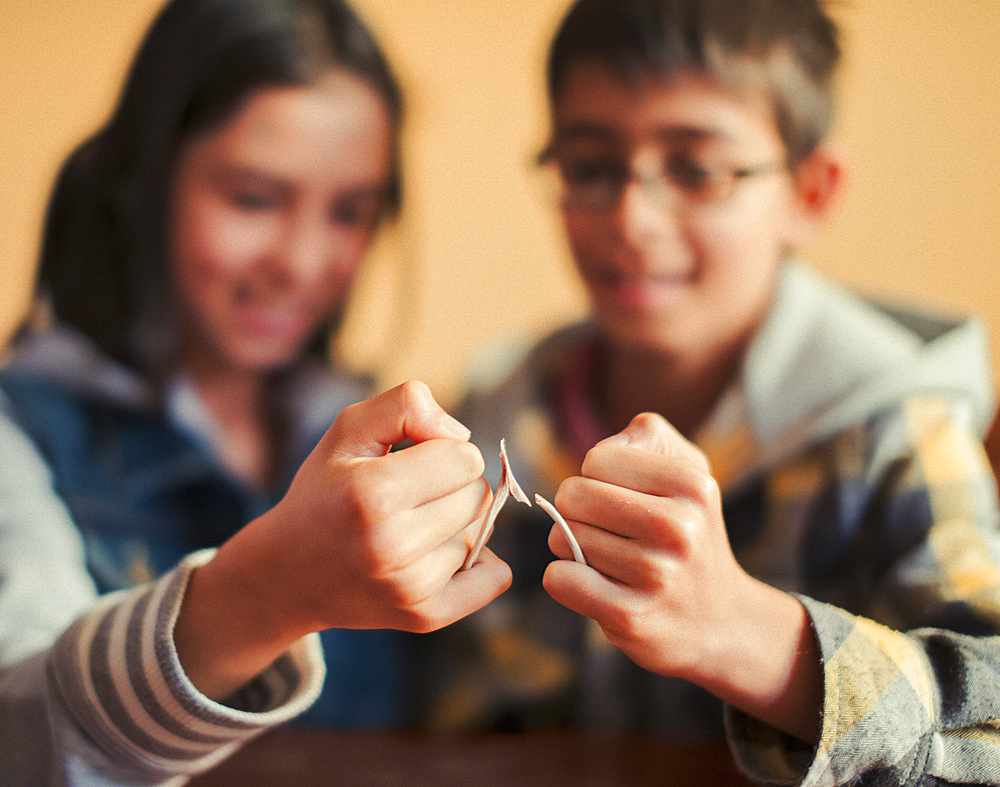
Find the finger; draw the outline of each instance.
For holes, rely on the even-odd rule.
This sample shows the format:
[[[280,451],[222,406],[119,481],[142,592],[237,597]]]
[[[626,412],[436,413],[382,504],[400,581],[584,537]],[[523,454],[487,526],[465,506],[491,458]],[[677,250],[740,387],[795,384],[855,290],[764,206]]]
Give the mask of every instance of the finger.
[[[468,541],[476,536],[472,532],[482,519],[490,497],[490,487],[483,478],[476,478],[473,482],[446,495],[435,498],[407,510],[395,519],[392,527],[386,528],[373,548],[380,554],[395,556],[389,560],[389,569],[399,569],[416,562],[438,550],[449,541],[455,541],[454,550],[458,556],[457,563],[452,572],[458,569],[468,552]]]
[[[605,621],[609,609],[616,603],[624,603],[626,594],[624,590],[592,568],[572,561],[561,560],[549,564],[543,576],[543,587],[554,600],[571,610],[585,616],[601,622]]]
[[[396,587],[397,602],[402,610],[418,609],[429,600],[439,595],[461,566],[467,551],[464,539],[459,535],[438,544],[431,550],[416,557],[410,564],[404,565],[391,574],[393,583]]]
[[[474,520],[470,522],[466,528],[459,534],[466,546],[467,551],[473,547],[477,541],[485,523],[488,518],[490,510],[494,502],[494,496],[488,484],[484,479],[480,479],[485,488],[485,492],[482,502]]]
[[[438,405],[428,387],[421,382],[411,381],[397,386],[370,399],[345,408],[328,434],[335,440],[337,452],[351,456],[366,457],[383,456],[395,444],[407,439],[417,443],[436,438],[467,440],[471,433]]]
[[[662,499],[612,483],[576,476],[564,480],[556,495],[557,506],[578,539],[585,537],[582,531],[586,524],[625,538],[638,538],[646,531],[646,523],[653,521],[652,504]]]
[[[501,560],[488,548],[483,548],[478,560],[469,570],[455,571],[436,593],[417,605],[404,627],[414,631],[429,631],[449,625],[485,606],[511,586],[512,576],[509,566]],[[464,551],[459,557],[464,559]]]
[[[649,608],[648,601],[643,601],[643,594],[608,579],[597,572],[568,561],[559,561],[549,564],[543,577],[543,586],[553,599],[569,609],[597,622],[611,643],[620,648],[641,667],[652,669],[636,659],[636,655],[629,646],[636,644],[637,635],[641,638],[648,637],[649,633],[642,633],[643,625],[641,610]],[[654,632],[670,637],[665,628],[669,628],[670,620],[655,624]]]
[[[449,439],[432,439],[367,461],[357,470],[370,495],[385,502],[386,507],[401,510],[415,508],[479,482],[488,489],[488,483],[481,477],[485,466],[480,450],[472,443]]]
[[[649,548],[674,550],[683,547],[693,531],[702,524],[705,504],[682,495],[652,494],[609,483],[581,477],[570,477],[561,484],[557,497],[558,505],[586,555],[589,541],[593,536],[587,528],[602,530],[616,537],[634,540]]]
[[[426,561],[420,570],[427,571],[429,575],[435,575],[449,578],[457,571],[470,569],[478,560],[478,556],[487,550],[484,544],[479,547],[476,561],[468,560],[472,549],[478,540],[488,516],[488,512],[485,505],[478,510],[477,518],[453,537],[435,546],[424,559]],[[488,484],[484,481],[487,491],[489,491]],[[439,587],[432,592],[437,593]]]
[[[625,430],[603,441],[596,446],[625,446],[664,456],[672,456],[691,463],[709,473],[709,464],[703,452],[685,438],[663,417],[654,413],[641,413],[633,418]]]
[[[571,526],[581,549],[587,557],[587,564],[605,577],[625,586],[645,586],[650,575],[651,558],[662,561],[664,554],[663,550],[636,539],[622,537],[603,529],[572,521]],[[556,527],[549,533],[549,546],[554,555],[561,560],[574,560],[574,554],[564,535]]]
[[[501,482],[500,488],[494,493],[491,503],[487,512],[480,522],[478,530],[463,564],[463,568],[468,569],[476,562],[479,554],[492,533],[496,516],[509,494],[506,486]]]
[[[714,496],[714,480],[708,471],[707,462],[700,461],[692,462],[690,456],[665,455],[636,448],[629,444],[604,443],[594,447],[586,456],[581,472],[585,478],[633,490],[645,494],[663,497],[685,497],[709,502]]]

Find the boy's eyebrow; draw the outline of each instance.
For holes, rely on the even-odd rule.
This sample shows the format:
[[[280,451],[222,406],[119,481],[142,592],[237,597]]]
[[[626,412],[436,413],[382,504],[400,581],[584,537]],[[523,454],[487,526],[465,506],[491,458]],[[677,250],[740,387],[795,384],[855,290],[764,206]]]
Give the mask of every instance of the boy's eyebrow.
[[[568,124],[561,124],[556,127],[555,141],[564,141],[576,139],[592,139],[613,141],[618,139],[621,135],[613,128],[607,125],[595,122],[585,121],[575,121]]]
[[[710,140],[730,140],[732,135],[719,128],[713,127],[684,126],[680,125],[658,129],[654,136],[658,139],[665,142],[684,142]]]
[[[626,135],[618,129],[610,125],[588,121],[577,121],[557,127],[555,137],[555,143],[579,140],[590,140],[604,142],[624,142]],[[649,135],[656,142],[671,143],[713,140],[728,141],[732,139],[732,135],[721,128],[715,127],[678,124],[658,127]]]

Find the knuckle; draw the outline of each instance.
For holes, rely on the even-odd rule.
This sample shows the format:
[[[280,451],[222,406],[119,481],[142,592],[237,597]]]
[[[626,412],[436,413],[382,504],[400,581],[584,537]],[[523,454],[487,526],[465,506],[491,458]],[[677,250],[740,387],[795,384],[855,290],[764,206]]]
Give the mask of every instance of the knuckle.
[[[405,562],[401,556],[397,539],[389,537],[384,528],[373,525],[381,520],[376,515],[373,519],[371,509],[366,507],[357,512],[352,539],[353,545],[352,552],[358,572],[374,581],[381,581],[390,577]]]
[[[469,477],[482,481],[484,488],[484,493],[490,489],[489,484],[481,477],[485,467],[485,462],[481,452],[478,447],[471,442],[459,442],[454,445],[460,451],[458,452],[465,464],[464,470]]]
[[[441,622],[431,615],[414,609],[410,609],[403,612],[402,617],[402,625],[404,629],[413,633],[423,634],[431,632],[441,627]]]
[[[410,564],[405,545],[400,544],[398,538],[390,538],[380,534],[374,534],[366,540],[366,549],[363,556],[365,568],[372,579],[383,584],[395,606],[406,605],[409,601],[408,592],[399,583],[398,576]]]
[[[391,481],[374,474],[369,474],[363,483],[351,484],[347,491],[349,506],[355,517],[358,527],[364,531],[374,530],[382,526],[396,515],[396,506],[393,495],[394,486]]]
[[[415,615],[411,629],[414,633],[423,634],[429,633],[441,627],[441,624],[436,620],[423,615]]]
[[[426,384],[417,380],[410,380],[400,384],[397,389],[403,407],[406,412],[420,412],[430,404],[432,400],[431,392]]]
[[[373,594],[387,609],[393,610],[398,617],[406,618],[410,615],[417,602],[414,597],[412,589],[400,577],[396,572],[384,568],[378,576],[374,576],[369,579]]]
[[[406,585],[395,581],[386,581],[384,584],[384,594],[389,604],[394,608],[408,615],[415,602],[413,595],[412,589]]]
[[[665,432],[667,424],[665,419],[658,414],[651,412],[643,412],[635,416],[632,421],[632,425],[639,429],[653,433]]]
[[[328,431],[328,436],[336,442],[341,440],[347,435],[351,434],[356,428],[356,424],[364,419],[363,410],[367,403],[364,402],[355,402],[341,409],[337,415]]]
[[[587,479],[579,476],[572,476],[563,480],[560,484],[552,502],[564,517],[567,517],[574,507],[585,495],[589,485]]]
[[[718,484],[712,475],[706,472],[698,472],[693,474],[690,481],[692,496],[700,502],[706,505],[714,505],[721,500]]]
[[[639,638],[642,627],[638,611],[631,604],[625,607],[616,606],[609,610],[604,622],[604,627],[614,634],[616,638],[624,642],[631,642]]]
[[[372,539],[359,539],[353,552],[359,573],[370,580],[379,583],[390,573],[390,568],[386,565],[383,552]]]
[[[653,600],[653,596],[644,594],[641,598],[633,598],[624,610],[622,610],[621,634],[630,642],[638,642],[647,639],[651,631],[658,628],[657,623],[660,610]]]
[[[386,572],[382,582],[384,596],[392,606],[403,614],[412,615],[418,615],[433,597],[435,590],[433,577],[419,571],[407,571],[405,567],[392,569]]]

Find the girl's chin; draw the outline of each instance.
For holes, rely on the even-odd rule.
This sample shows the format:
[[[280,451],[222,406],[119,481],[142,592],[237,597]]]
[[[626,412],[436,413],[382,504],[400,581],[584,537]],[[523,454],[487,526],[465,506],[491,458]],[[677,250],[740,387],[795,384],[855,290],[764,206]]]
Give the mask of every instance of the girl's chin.
[[[249,341],[232,348],[228,354],[230,363],[235,368],[242,369],[247,372],[254,372],[264,374],[276,371],[287,366],[302,353],[303,342],[291,343],[265,343]]]

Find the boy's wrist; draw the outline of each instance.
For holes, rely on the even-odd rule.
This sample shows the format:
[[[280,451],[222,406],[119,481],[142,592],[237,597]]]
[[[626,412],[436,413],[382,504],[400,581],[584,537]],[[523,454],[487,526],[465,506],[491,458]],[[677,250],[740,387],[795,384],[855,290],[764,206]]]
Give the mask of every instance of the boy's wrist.
[[[707,670],[696,682],[736,708],[802,740],[813,742],[818,738],[822,707],[823,677],[818,645],[805,607],[791,595],[748,577],[749,582],[743,593],[737,594],[740,615],[733,617],[734,623],[716,642],[712,653],[703,660]]]

